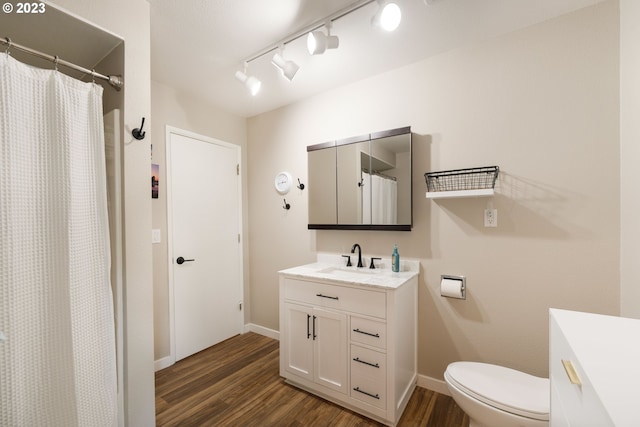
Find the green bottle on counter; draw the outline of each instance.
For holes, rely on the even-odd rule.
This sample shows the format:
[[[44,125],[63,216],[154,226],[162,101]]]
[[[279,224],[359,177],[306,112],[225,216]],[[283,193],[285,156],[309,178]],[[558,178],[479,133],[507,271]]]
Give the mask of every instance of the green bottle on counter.
[[[395,244],[394,247],[391,259],[392,269],[393,272],[399,272],[400,268],[400,256],[398,251],[397,244]]]

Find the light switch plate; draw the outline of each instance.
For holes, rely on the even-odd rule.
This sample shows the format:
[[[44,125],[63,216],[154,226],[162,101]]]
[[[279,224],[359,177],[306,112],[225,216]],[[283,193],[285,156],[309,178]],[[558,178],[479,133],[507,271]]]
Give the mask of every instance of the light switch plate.
[[[159,229],[152,229],[152,243],[155,244],[160,243],[161,241],[161,230]]]

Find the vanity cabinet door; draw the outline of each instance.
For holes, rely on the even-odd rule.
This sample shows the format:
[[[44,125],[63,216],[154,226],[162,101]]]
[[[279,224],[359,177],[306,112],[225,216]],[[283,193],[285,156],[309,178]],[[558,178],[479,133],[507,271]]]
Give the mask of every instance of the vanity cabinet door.
[[[342,393],[346,394],[348,390],[347,315],[305,305],[292,303],[284,303],[285,321],[283,326],[284,340],[284,346],[283,353],[285,370],[293,374]]]
[[[283,339],[286,344],[282,356],[285,361],[285,369],[293,374],[310,380],[314,380],[313,363],[314,342],[312,332],[313,310],[311,307],[298,304],[284,303],[285,321],[283,327],[283,331],[284,335]]]
[[[313,320],[315,323],[315,338],[314,342],[315,348],[314,360],[315,372],[315,381],[320,384],[337,391],[346,394],[348,389],[348,379],[347,318],[346,314],[340,313],[314,308],[313,313]]]

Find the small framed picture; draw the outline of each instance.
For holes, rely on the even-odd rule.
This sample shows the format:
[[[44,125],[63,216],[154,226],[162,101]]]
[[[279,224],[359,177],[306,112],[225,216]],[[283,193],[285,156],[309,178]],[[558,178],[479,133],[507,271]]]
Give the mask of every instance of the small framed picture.
[[[158,197],[159,183],[159,165],[157,164],[152,164],[151,189],[151,194],[153,199],[157,199]]]

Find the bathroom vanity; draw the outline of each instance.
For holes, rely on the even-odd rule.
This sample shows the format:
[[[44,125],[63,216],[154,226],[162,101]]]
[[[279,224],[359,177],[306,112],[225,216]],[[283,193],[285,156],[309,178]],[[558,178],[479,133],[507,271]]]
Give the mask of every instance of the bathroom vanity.
[[[280,271],[280,375],[291,384],[359,413],[388,425],[396,425],[415,387],[417,379],[417,306],[418,263],[404,261],[402,272],[394,273],[389,268],[372,270],[365,268],[342,267],[338,264],[320,262]]]
[[[550,337],[551,425],[555,427],[566,426],[637,426],[640,419],[640,410],[637,387],[640,380],[640,346],[638,338],[640,334],[640,320],[611,316],[555,309],[550,309]]]

